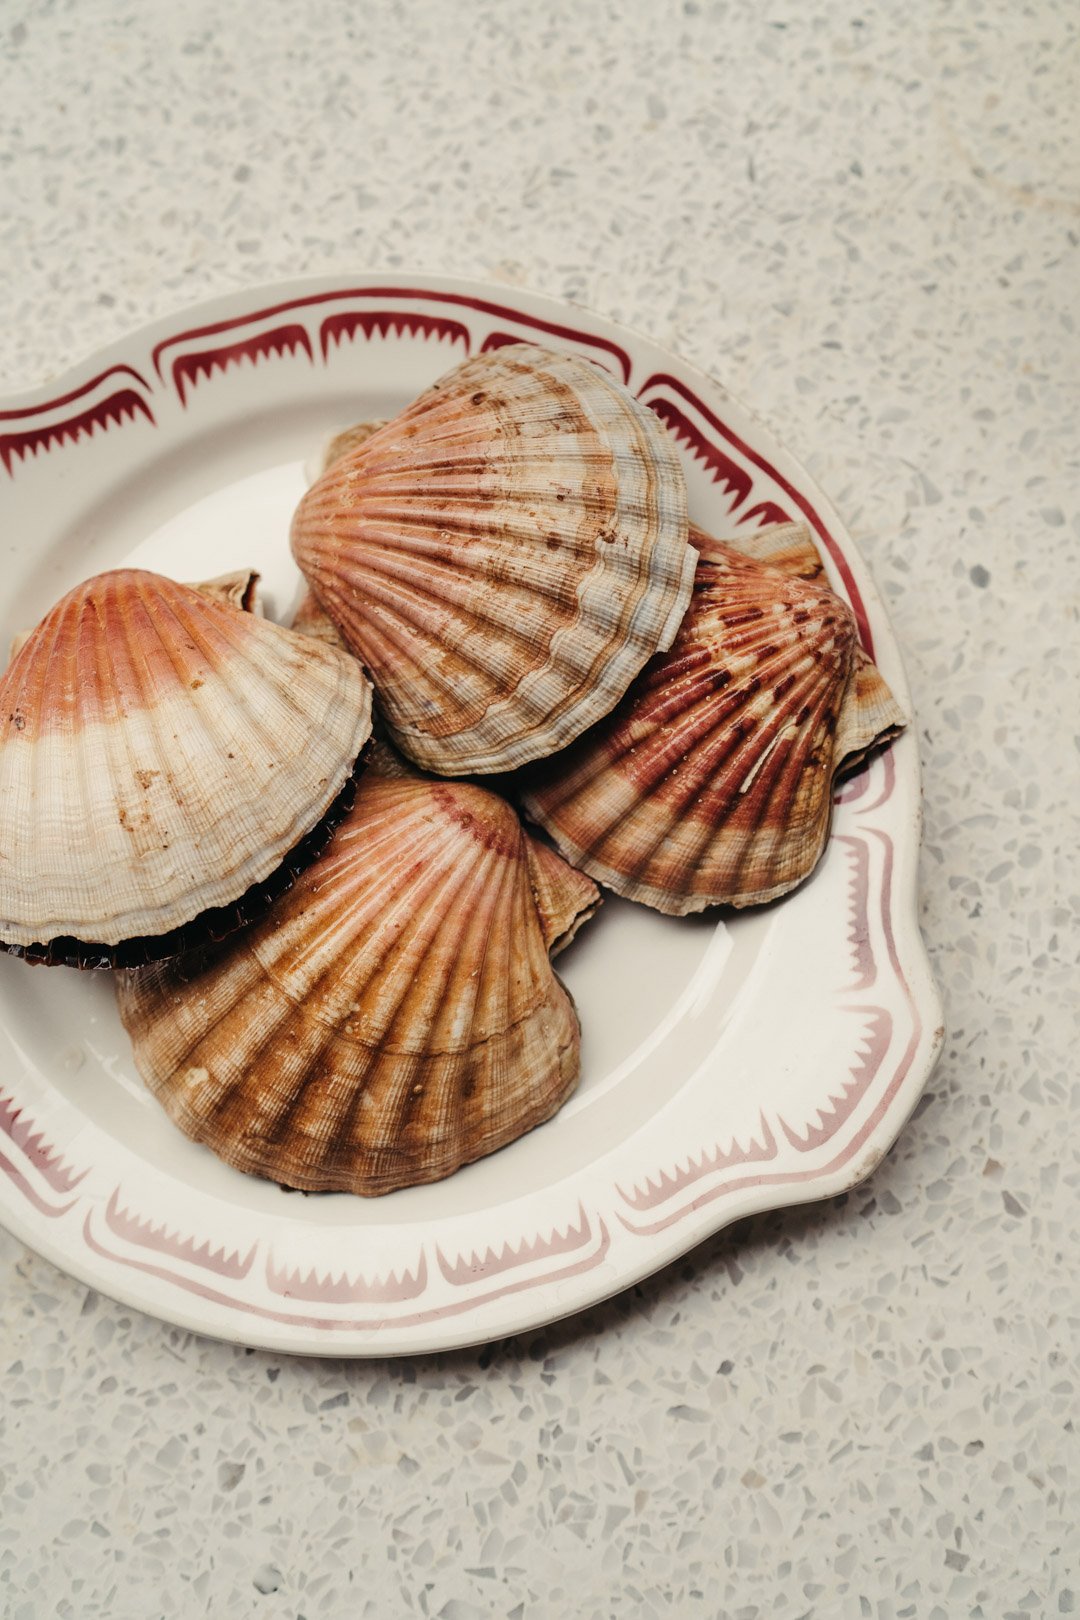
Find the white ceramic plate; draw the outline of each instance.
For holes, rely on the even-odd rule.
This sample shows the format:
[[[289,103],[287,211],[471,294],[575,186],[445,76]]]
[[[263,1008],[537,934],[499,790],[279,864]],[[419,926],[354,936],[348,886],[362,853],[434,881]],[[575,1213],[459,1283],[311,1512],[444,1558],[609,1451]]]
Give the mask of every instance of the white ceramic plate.
[[[791,898],[754,914],[675,921],[613,899],[557,964],[578,1002],[584,1032],[581,1088],[553,1122],[446,1181],[376,1199],[292,1194],[232,1171],[177,1132],[138,1082],[107,975],[37,968],[0,956],[0,1220],[34,1249],[95,1288],[163,1319],[225,1339],[308,1353],[381,1354],[438,1349],[505,1335],[561,1317],[637,1281],[736,1217],[841,1192],[869,1174],[895,1139],[928,1077],[942,1038],[940,1006],[915,920],[920,781],[914,729],[839,792],[829,850],[813,878]],[[909,703],[900,657],[879,598],[837,517],[806,474],[759,423],[709,379],[650,342],[594,316],[527,294],[416,276],[405,285],[371,279],[303,281],[230,296],[135,334],[50,385],[0,408],[0,513],[6,546],[0,594],[4,635],[33,624],[62,592],[89,574],[130,561],[190,580],[252,563],[262,572],[272,613],[284,618],[299,593],[286,535],[311,456],[329,434],[358,419],[389,415],[465,356],[522,337],[574,350],[606,366],[667,423],[682,450],[693,518],[718,535],[792,516],[809,521],[830,571],[900,702]]]

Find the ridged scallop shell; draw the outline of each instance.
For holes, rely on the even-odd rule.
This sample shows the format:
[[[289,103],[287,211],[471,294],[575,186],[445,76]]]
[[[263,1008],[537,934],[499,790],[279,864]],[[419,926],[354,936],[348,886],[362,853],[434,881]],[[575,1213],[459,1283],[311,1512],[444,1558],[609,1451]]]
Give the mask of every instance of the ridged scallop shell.
[[[595,913],[601,903],[600,890],[587,876],[571,866],[551,848],[523,829],[524,846],[531,887],[545,941],[552,956],[556,956],[572,942],[581,928]]]
[[[229,572],[203,582],[193,582],[192,588],[214,599],[245,611],[261,614],[262,610],[257,594],[257,587],[260,576],[254,569],[245,569]],[[33,634],[34,630],[23,630],[12,638],[9,651],[9,662],[14,659]]]
[[[324,471],[335,462],[351,454],[386,425],[386,419],[376,419],[355,424],[335,435],[325,447],[322,458],[320,472]]]
[[[364,767],[366,772],[374,772],[383,776],[417,776],[423,773],[396,750],[387,738],[381,724],[376,724],[364,753]],[[292,620],[292,629],[348,653],[348,649],[334,623],[324,612],[311,592],[307,591],[298,606]]]
[[[374,1194],[440,1178],[511,1141],[552,1115],[575,1087],[579,1068],[579,1026],[571,999],[550,968],[549,947],[574,924],[567,912],[595,907],[596,886],[559,862],[565,875],[556,880],[545,862],[545,893],[560,892],[557,905],[538,907],[527,837],[509,804],[483,788],[415,776],[383,777],[369,769],[360,783],[354,807],[325,851],[259,925],[230,941],[210,959],[155,966],[119,977],[118,1002],[144,1080],[178,1126],[236,1168],[297,1188]]]
[[[612,708],[648,658],[671,643],[690,597],[696,554],[688,543],[684,480],[674,449],[654,415],[596,366],[572,356],[515,344],[475,358],[451,372],[400,415],[332,465],[302,499],[293,522],[292,549],[315,594],[372,676],[382,713],[401,751],[424,767],[444,775],[502,772],[564,746]]]
[[[570,944],[582,925],[593,915],[601,902],[597,886],[524,828],[524,840],[534,897],[550,952],[554,956]],[[367,773],[387,777],[421,777],[425,774],[404,758],[376,727],[365,751],[365,769]],[[343,649],[344,644],[332,621],[319,606],[309,590],[301,600],[293,619],[294,629]]]
[[[336,625],[320,606],[313,593],[309,590],[304,593],[292,619],[292,630],[317,640],[337,650],[348,653],[348,649]]]
[[[580,928],[594,913],[600,903],[599,891],[589,879],[572,867],[546,845],[525,830],[525,848],[534,896],[551,954],[555,955],[570,943]],[[416,777],[424,774],[402,757],[377,729],[372,736],[365,752],[365,771],[385,777]],[[344,644],[334,625],[309,590],[301,600],[293,619],[294,629],[343,649]]]
[[[371,689],[355,660],[196,590],[142,570],[126,569],[95,576],[67,594],[32,633],[0,681],[0,940],[13,949],[67,940],[107,947],[149,936],[164,950],[176,948],[169,935],[201,914],[229,905],[269,878],[342,795],[371,727]]]
[[[257,597],[257,587],[260,577],[257,571],[250,569],[242,569],[225,573],[208,580],[195,583],[194,588],[216,600],[244,611],[261,614],[262,610]]]
[[[385,418],[357,423],[337,433],[331,438],[323,442],[304,464],[305,481],[309,484],[316,482],[331,464],[354,450],[385,425]]]
[[[880,675],[858,645],[855,618],[828,586],[807,529],[785,524],[743,541],[719,542],[692,530],[702,552],[691,607],[671,651],[653,660],[611,715],[564,753],[526,772],[522,801],[526,814],[545,828],[568,860],[623,896],[677,916],[722,903],[740,907],[772,900],[806,878],[824,850],[830,819],[833,781],[840,766],[898,730],[905,720]]]

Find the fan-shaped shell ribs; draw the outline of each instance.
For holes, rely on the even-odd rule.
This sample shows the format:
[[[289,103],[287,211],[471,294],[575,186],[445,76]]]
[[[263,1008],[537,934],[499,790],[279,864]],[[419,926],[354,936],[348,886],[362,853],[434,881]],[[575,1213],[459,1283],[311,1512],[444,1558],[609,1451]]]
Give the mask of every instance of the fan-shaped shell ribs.
[[[376,682],[379,706],[400,750],[426,769],[447,775],[503,772],[562,747],[612,708],[650,655],[670,645],[688,602],[697,555],[688,543],[684,480],[674,449],[654,415],[596,366],[576,357],[516,344],[475,358],[453,371],[394,419],[334,460],[301,501],[291,530],[294,554],[317,598]]]

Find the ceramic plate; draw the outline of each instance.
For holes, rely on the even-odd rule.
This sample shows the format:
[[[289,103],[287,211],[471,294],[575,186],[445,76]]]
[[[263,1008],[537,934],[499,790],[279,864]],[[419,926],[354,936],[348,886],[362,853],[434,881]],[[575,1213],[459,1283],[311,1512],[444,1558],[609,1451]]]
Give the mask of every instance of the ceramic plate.
[[[139,1083],[106,975],[37,968],[0,956],[0,1219],[27,1244],[85,1283],[162,1319],[227,1340],[308,1353],[383,1354],[446,1348],[521,1331],[577,1310],[641,1279],[736,1217],[838,1193],[867,1176],[892,1144],[922,1089],[941,1042],[940,1009],[915,918],[920,796],[915,729],[839,791],[828,852],[812,879],[790,899],[751,914],[674,921],[612,898],[558,964],[582,1014],[584,1068],[578,1093],[551,1123],[444,1182],[373,1199],[292,1194],[230,1170],[176,1131]],[[285,618],[299,595],[286,535],[313,456],[329,434],[358,419],[390,415],[463,358],[523,338],[578,352],[605,367],[660,416],[682,451],[693,518],[718,535],[803,517],[900,703],[909,704],[901,660],[881,603],[848,535],[813,482],[757,420],[703,375],[647,340],[589,314],[532,295],[426,277],[397,283],[364,278],[299,282],[230,296],[133,335],[60,380],[0,408],[0,510],[5,543],[0,628],[6,636],[34,623],[61,593],[89,574],[130,561],[190,580],[252,563],[262,572],[270,613]]]

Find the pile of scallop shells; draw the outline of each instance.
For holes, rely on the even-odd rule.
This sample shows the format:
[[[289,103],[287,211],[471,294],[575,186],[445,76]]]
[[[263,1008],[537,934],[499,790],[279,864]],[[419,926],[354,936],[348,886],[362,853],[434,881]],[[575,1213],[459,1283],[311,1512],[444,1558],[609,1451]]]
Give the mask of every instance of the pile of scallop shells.
[[[119,1007],[142,1078],[179,1128],[233,1166],[294,1188],[373,1194],[443,1177],[548,1119],[573,1091],[580,1070],[579,1018],[550,961],[600,903],[600,886],[669,914],[769,902],[801,883],[824,851],[836,775],[900,729],[904,718],[860,644],[851,611],[830,588],[807,529],[790,523],[722,541],[688,524],[685,481],[660,422],[596,365],[574,356],[516,344],[459,365],[389,423],[358,425],[338,437],[293,518],[292,550],[310,588],[288,630],[258,614],[250,573],[190,587],[134,568],[102,574],[70,591],[15,648],[0,693],[0,945],[34,963],[114,968]],[[524,827],[514,803],[550,840]]]

